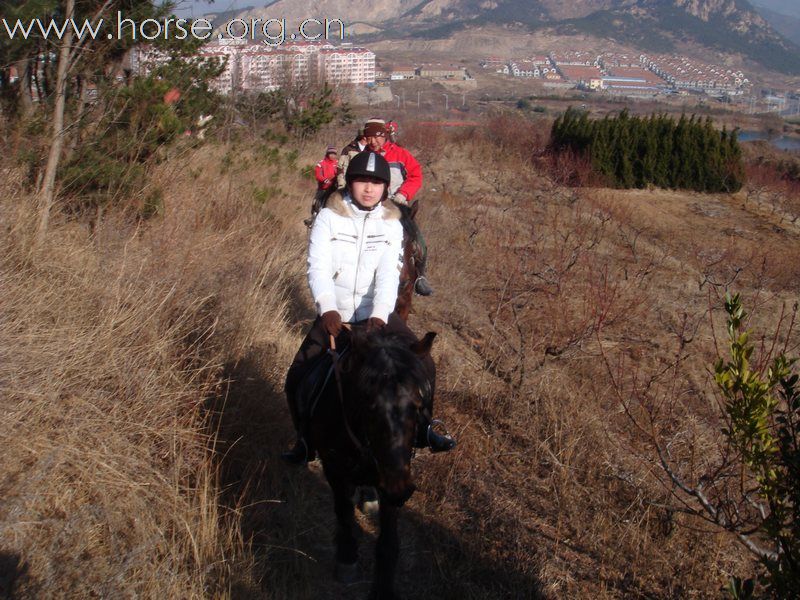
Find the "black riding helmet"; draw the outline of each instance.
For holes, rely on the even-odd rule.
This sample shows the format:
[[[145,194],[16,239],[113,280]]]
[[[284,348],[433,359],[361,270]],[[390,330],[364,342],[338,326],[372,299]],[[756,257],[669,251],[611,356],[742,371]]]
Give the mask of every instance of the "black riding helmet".
[[[387,190],[389,186],[391,177],[389,163],[380,155],[371,151],[363,151],[352,158],[349,163],[345,176],[347,186],[350,187],[353,178],[361,176],[373,177],[382,181],[386,184]]]

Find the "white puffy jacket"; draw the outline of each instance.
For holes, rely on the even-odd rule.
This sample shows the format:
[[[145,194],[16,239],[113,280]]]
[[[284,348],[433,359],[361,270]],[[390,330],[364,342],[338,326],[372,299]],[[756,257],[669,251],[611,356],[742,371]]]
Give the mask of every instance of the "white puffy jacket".
[[[319,314],[338,309],[343,322],[355,322],[374,317],[379,318],[386,322],[396,303],[402,259],[403,230],[400,221],[400,212],[392,202],[381,203],[369,212],[356,207],[349,196],[334,193],[316,217],[311,231],[308,255],[308,277],[310,289]]]

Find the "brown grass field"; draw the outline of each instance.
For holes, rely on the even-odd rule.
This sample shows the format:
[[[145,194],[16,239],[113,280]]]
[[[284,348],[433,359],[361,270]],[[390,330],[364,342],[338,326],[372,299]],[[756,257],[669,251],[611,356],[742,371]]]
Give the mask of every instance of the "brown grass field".
[[[757,340],[771,340],[783,309],[791,312],[800,291],[800,235],[794,191],[768,203],[759,194],[710,195],[654,190],[626,191],[562,187],[558,170],[532,166],[530,156],[546,139],[543,127],[500,116],[473,130],[446,132],[404,124],[403,143],[415,152],[426,170],[420,217],[430,248],[434,297],[416,300],[411,328],[439,333],[433,351],[441,377],[435,410],[461,442],[449,455],[418,454],[414,466],[418,489],[401,516],[402,553],[398,587],[405,598],[718,598],[730,575],[751,576],[758,565],[732,537],[685,513],[657,463],[649,436],[633,422],[645,407],[656,407],[654,436],[670,443],[681,475],[693,482],[719,451],[719,415],[709,373],[723,327],[720,298],[726,288],[743,292]],[[334,517],[329,491],[317,463],[305,471],[285,467],[276,457],[294,436],[281,390],[286,368],[313,314],[305,277],[306,217],[313,185],[299,170],[314,163],[329,140],[347,141],[344,128],[298,146],[298,162],[257,137],[177,149],[151,176],[165,191],[163,214],[143,222],[109,209],[102,220],[60,215],[40,249],[32,247],[33,202],[21,173],[8,159],[0,163],[0,389],[2,393],[0,491],[0,594],[16,598],[364,598],[367,592],[376,524],[361,515],[363,581],[345,588],[332,579]],[[800,337],[783,329],[777,339],[794,356]]]

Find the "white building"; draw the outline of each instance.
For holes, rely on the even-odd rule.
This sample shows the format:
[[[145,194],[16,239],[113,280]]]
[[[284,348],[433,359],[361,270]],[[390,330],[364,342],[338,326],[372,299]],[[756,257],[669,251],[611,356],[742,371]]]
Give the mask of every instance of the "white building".
[[[271,47],[260,44],[224,44],[210,43],[201,49],[201,56],[227,56],[229,61],[214,87],[222,93],[230,93],[234,88],[252,91],[268,91],[275,90],[288,81],[317,81],[340,85],[357,85],[375,82],[375,54],[368,50],[350,45],[339,47],[328,44],[304,42],[288,44],[278,47]]]
[[[364,48],[348,47],[350,48],[324,48],[319,53],[319,66],[322,78],[329,83],[344,84],[360,84],[373,83],[375,79],[375,54]]]

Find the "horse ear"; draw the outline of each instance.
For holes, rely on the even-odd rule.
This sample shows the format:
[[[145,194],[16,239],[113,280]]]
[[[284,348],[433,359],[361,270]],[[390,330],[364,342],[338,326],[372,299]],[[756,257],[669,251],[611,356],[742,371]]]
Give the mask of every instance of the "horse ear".
[[[419,355],[424,355],[430,353],[431,348],[434,340],[437,334],[434,332],[428,332],[422,340],[418,341],[411,345],[412,351]]]

